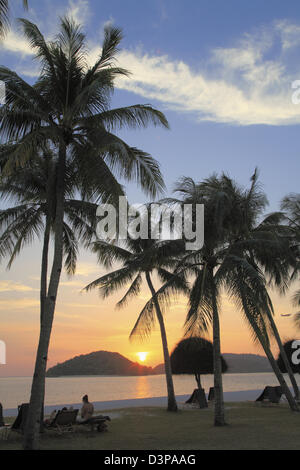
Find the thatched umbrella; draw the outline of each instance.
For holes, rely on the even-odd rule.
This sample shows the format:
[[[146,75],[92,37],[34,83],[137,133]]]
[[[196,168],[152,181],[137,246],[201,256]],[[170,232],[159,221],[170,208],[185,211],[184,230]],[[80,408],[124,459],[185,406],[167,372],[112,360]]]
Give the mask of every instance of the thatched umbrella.
[[[197,337],[191,337],[182,340],[177,344],[172,353],[170,358],[172,371],[173,374],[187,374],[194,375],[198,388],[194,391],[192,396],[187,402],[191,402],[195,400],[199,402],[201,407],[200,401],[202,402],[204,407],[203,394],[206,402],[204,390],[202,389],[201,382],[201,375],[206,374],[213,374],[213,346],[211,342],[203,338]],[[222,372],[225,373],[228,367],[222,356]]]

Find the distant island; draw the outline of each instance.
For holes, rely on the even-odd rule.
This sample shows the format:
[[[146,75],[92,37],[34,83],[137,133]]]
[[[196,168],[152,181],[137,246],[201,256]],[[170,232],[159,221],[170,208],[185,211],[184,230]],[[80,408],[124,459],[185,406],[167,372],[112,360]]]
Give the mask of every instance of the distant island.
[[[97,351],[89,354],[81,355],[75,357],[48,369],[46,377],[73,376],[102,375],[132,376],[155,375],[164,374],[164,364],[160,364],[153,368],[148,366],[144,366],[136,362],[131,361],[117,352]],[[228,373],[248,373],[269,372],[272,370],[266,357],[253,354],[232,354],[226,353],[222,355],[228,363]]]
[[[75,357],[48,369],[46,376],[49,377],[87,375],[109,375],[128,376],[149,375],[154,373],[152,367],[144,366],[131,361],[120,354],[116,352],[101,351],[97,351],[89,354],[81,355]]]

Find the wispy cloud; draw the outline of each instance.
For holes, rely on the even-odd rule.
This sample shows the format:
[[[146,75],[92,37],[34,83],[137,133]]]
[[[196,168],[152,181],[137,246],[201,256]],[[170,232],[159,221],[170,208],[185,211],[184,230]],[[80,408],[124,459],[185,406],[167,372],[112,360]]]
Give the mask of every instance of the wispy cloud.
[[[81,281],[71,280],[73,281],[61,281],[60,284],[61,286],[68,287],[79,287],[77,288],[81,289],[85,286],[83,282]]]
[[[29,286],[11,281],[0,281],[0,292],[13,292],[11,291],[18,292],[28,292],[37,291],[38,289],[33,288]]]
[[[166,55],[151,55],[142,49],[122,50],[119,55],[119,64],[132,72],[131,78],[122,78],[116,84],[118,88],[134,93],[148,100],[157,100],[167,109],[188,113],[198,121],[208,121],[241,125],[265,124],[270,125],[284,125],[300,123],[300,107],[292,103],[292,92],[291,85],[293,81],[300,78],[300,65],[291,60],[290,55],[300,43],[300,24],[283,19],[261,27],[236,39],[229,48],[221,47],[212,49],[206,63],[199,56],[199,67],[192,67],[183,60],[176,60]],[[67,10],[74,18],[82,24],[90,15],[88,0],[70,0]],[[11,32],[4,42],[4,48],[19,55],[28,56],[31,52],[27,43]],[[92,64],[101,51],[100,46],[90,44],[90,55],[89,60]],[[25,63],[22,72],[31,76],[36,72]],[[113,22],[112,18],[107,22]]]
[[[101,305],[100,306],[100,301],[99,304],[93,304],[83,303],[77,302],[79,303],[73,302],[75,303],[65,303],[65,305],[69,307],[75,308],[96,309],[94,308],[99,309]]]
[[[87,277],[93,274],[99,274],[99,277],[101,273],[100,271],[100,267],[94,264],[91,263],[79,262],[76,269],[76,276]]]
[[[69,4],[67,9],[66,11],[66,15],[72,18],[76,22],[80,24],[83,24],[87,22],[90,16],[90,11],[89,4],[88,0],[69,0]]]
[[[23,298],[21,299],[14,299],[0,300],[0,310],[7,310],[5,311],[12,310],[17,310],[31,308],[40,306],[39,305],[39,300],[32,298]]]
[[[264,124],[273,125],[295,124],[300,122],[300,109],[292,103],[292,92],[291,85],[294,80],[300,78],[300,64],[296,69],[289,61],[288,52],[300,44],[300,25],[283,20],[256,30],[251,34],[247,33],[230,48],[216,48],[212,50],[208,61],[195,69],[183,61],[176,61],[165,55],[150,55],[141,49],[120,51],[119,64],[132,72],[131,77],[118,80],[117,87],[135,93],[147,99],[158,100],[168,109],[192,114],[199,121],[209,121],[242,125]],[[96,46],[91,51],[90,59],[92,63],[101,50]],[[270,54],[277,44],[276,53]]]
[[[7,34],[5,38],[6,39],[1,42],[1,48],[4,50],[21,55],[21,57],[29,56],[33,56],[33,51],[28,41],[25,40],[23,36],[19,33],[13,30],[10,30]]]

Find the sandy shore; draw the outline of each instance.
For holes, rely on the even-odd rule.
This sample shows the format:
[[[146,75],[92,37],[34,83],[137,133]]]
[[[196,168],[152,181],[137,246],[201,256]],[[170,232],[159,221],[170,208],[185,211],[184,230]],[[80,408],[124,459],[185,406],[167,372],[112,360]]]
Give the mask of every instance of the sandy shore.
[[[164,407],[167,403],[167,396],[162,397],[158,397],[133,399],[106,401],[93,401],[94,406],[96,411],[136,407],[153,406]],[[224,392],[224,398],[225,402],[231,402],[254,401],[260,394],[262,390],[252,390],[228,392]],[[45,406],[45,414],[49,414],[54,410],[72,406],[75,408],[81,408],[81,403],[66,403],[62,404]],[[2,411],[4,416],[17,416],[17,409],[6,409]],[[190,395],[177,395],[178,404],[183,404],[188,399]]]

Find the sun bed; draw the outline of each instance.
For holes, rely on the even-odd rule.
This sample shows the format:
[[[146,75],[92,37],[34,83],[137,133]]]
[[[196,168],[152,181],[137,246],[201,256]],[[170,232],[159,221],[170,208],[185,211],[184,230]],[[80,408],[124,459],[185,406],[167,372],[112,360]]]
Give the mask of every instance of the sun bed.
[[[74,429],[74,425],[76,424],[76,420],[77,416],[79,410],[77,409],[75,410],[59,410],[56,415],[52,422],[46,427],[49,429],[53,429],[57,430],[59,434],[63,434],[65,432],[72,432]]]
[[[23,403],[22,405],[18,406],[18,414],[14,422],[11,427],[11,430],[17,431],[23,433],[25,429],[26,422],[29,408],[29,404],[27,403]]]
[[[191,396],[186,402],[188,404],[196,404],[200,407],[198,408],[207,408],[208,406],[208,404],[206,399],[205,390],[202,388],[199,389],[199,388],[194,390]]]
[[[210,387],[208,397],[208,401],[213,401],[214,399],[214,387]]]
[[[274,386],[276,387],[270,386],[266,386],[262,393],[261,394],[256,400],[256,402],[263,402],[266,400],[272,403],[274,403],[278,404],[280,401],[282,394],[282,388],[279,386]]]
[[[110,416],[96,415],[96,416],[92,416],[92,417],[85,421],[77,422],[77,424],[82,425],[86,425],[90,426],[90,430],[94,432],[95,428],[96,428],[98,432],[103,432],[107,431],[107,426],[106,422],[110,420]]]

